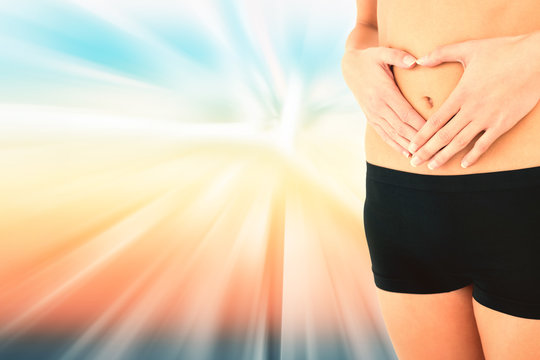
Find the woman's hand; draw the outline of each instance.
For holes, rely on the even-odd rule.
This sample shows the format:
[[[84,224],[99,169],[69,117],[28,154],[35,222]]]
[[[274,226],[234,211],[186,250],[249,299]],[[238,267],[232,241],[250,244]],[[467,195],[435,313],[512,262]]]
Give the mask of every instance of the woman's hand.
[[[347,48],[342,59],[342,72],[347,85],[360,105],[369,123],[385,142],[408,158],[410,155],[407,149],[411,140],[426,122],[414,109],[402,95],[395,82],[390,65],[408,69],[414,66],[416,58],[404,51],[385,47],[370,47],[362,49]]]
[[[473,40],[441,46],[416,62],[424,66],[435,66],[443,62],[460,62],[464,68],[464,72],[458,84],[448,98],[441,106],[427,121],[425,125],[412,140],[409,149],[414,154],[410,164],[416,166],[430,159],[428,167],[433,169],[445,163],[458,152],[467,146],[480,132],[485,131],[462,160],[462,167],[466,167],[474,163],[490,146],[497,138],[510,129],[531,111],[540,99],[540,40],[538,35],[532,34]]]

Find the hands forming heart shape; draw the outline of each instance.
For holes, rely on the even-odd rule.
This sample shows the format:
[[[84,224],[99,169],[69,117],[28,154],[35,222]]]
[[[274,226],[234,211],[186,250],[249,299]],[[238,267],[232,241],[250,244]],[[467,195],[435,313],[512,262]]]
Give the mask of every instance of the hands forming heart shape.
[[[342,60],[342,69],[345,80],[362,109],[369,123],[387,144],[408,158],[412,152],[411,166],[416,166],[429,160],[428,167],[434,169],[441,166],[471,142],[480,132],[484,132],[462,160],[462,167],[470,167],[491,145],[495,140],[514,126],[536,106],[540,97],[540,30],[524,35],[477,39],[441,46],[418,60],[403,50],[379,46],[363,48],[348,47]],[[460,80],[446,101],[425,121],[403,97],[395,82],[390,65],[410,69],[415,63],[428,67],[436,66],[444,62],[459,62],[465,68]]]
[[[540,31],[524,35],[471,40],[439,47],[427,55],[415,61],[420,65],[431,67],[444,62],[460,62],[464,68],[464,72],[458,84],[443,104],[426,122],[411,140],[408,149],[414,155],[411,160],[411,165],[416,166],[428,160],[428,168],[434,169],[445,163],[457,153],[468,145],[480,132],[484,131],[472,148],[462,159],[461,166],[465,168],[476,162],[495,140],[514,126],[536,106],[540,97]]]

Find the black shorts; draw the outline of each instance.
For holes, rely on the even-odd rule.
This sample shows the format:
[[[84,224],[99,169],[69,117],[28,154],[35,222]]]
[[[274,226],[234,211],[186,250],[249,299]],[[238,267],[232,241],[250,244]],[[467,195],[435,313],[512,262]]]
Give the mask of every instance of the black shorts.
[[[403,293],[429,294],[452,291],[473,284],[473,297],[479,303],[497,311],[524,318],[540,319],[540,166],[511,170],[459,175],[433,175],[412,173],[379,166],[366,162],[366,196],[364,204],[364,226],[371,259],[375,285],[384,290]]]

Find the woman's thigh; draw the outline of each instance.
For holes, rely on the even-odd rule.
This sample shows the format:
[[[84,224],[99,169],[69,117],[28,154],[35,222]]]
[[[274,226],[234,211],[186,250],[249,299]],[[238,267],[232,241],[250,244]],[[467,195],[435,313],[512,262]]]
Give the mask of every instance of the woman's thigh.
[[[500,312],[484,306],[473,299],[473,309],[487,360],[535,360],[540,359],[540,320],[519,317]]]
[[[388,332],[396,353],[400,360],[421,360],[425,359],[454,360],[482,360],[484,357],[472,305],[472,284],[463,288],[448,292],[433,294],[409,294],[393,292],[377,289],[377,293],[382,313]]]

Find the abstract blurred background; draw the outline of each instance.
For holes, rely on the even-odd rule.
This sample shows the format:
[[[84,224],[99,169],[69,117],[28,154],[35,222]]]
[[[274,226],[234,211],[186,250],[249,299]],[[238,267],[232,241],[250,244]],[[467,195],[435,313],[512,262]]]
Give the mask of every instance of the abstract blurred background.
[[[342,79],[340,64],[346,38],[355,23],[355,1],[286,0],[90,0],[0,0],[0,359],[395,359],[378,307],[363,228],[365,118]]]

